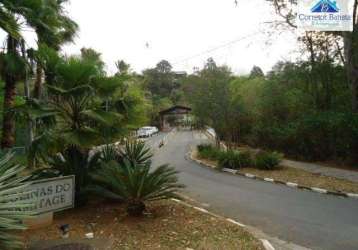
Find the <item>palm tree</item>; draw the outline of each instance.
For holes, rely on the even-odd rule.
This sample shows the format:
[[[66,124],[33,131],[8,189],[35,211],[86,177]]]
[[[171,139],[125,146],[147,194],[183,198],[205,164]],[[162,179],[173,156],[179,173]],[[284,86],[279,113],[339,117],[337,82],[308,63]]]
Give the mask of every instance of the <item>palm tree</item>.
[[[36,15],[29,20],[29,25],[34,28],[36,33],[38,37],[38,44],[39,50],[44,45],[55,50],[57,53],[63,44],[70,42],[72,42],[78,29],[78,25],[66,15],[63,7],[67,0],[63,0],[59,1],[55,0],[45,0],[41,8],[37,10]],[[43,84],[42,82],[43,62],[41,61],[41,57],[35,57],[37,65],[36,66],[36,77],[34,91],[34,97],[38,99],[41,97],[42,93]],[[50,75],[45,71],[48,85],[51,82]]]
[[[13,3],[13,1],[7,0],[1,0],[0,3],[0,29],[4,30],[4,31],[12,37],[16,39],[20,39],[21,38],[20,31],[20,26],[16,18],[15,14],[19,12],[19,7],[21,7],[16,4],[18,3]]]
[[[107,141],[102,134],[105,129],[113,134],[109,137],[114,141],[118,140],[116,130],[116,126],[120,121],[122,116],[115,112],[105,111],[102,105],[103,101],[98,97],[94,81],[100,73],[95,63],[81,60],[83,59],[74,57],[67,59],[56,59],[57,63],[54,67],[56,76],[52,85],[48,85],[48,98],[47,102],[37,106],[39,112],[28,112],[31,107],[27,107],[27,112],[31,117],[31,113],[41,114],[38,124],[43,124],[46,119],[49,125],[40,131],[39,129],[37,138],[33,141],[30,153],[31,157],[46,161],[47,165],[54,166],[57,170],[62,169],[61,171],[57,171],[57,175],[74,174],[76,177],[76,190],[78,194],[82,194],[81,190],[88,183],[86,181],[89,169],[85,163],[90,158],[90,152],[93,147],[107,143]],[[67,167],[57,168],[59,161],[50,160],[60,153],[65,160],[64,165]],[[47,168],[43,171],[50,172]]]
[[[5,81],[5,89],[3,109],[4,110],[3,117],[3,127],[1,145],[2,148],[10,148],[14,145],[15,141],[14,135],[15,131],[15,124],[13,116],[11,110],[14,106],[15,102],[16,90],[16,83],[23,70],[24,65],[22,60],[18,52],[19,40],[15,39],[10,35],[8,35],[7,42],[7,50],[6,54],[1,55],[2,62],[4,66],[2,70],[2,76]]]
[[[14,135],[15,129],[15,124],[11,110],[14,106],[14,102],[16,94],[16,83],[19,79],[18,77],[22,75],[24,71],[25,64],[19,53],[22,36],[20,35],[21,25],[20,21],[25,19],[26,23],[36,19],[36,10],[42,7],[43,1],[41,0],[15,1],[4,0],[0,0],[0,28],[4,30],[7,34],[7,43],[6,54],[2,54],[3,68],[2,76],[5,81],[4,111],[1,147],[4,148],[9,148],[13,146],[15,141]]]
[[[15,124],[13,115],[10,111],[14,106],[14,101],[16,94],[16,83],[24,71],[26,65],[23,59],[19,53],[22,38],[20,31],[23,26],[22,21],[24,20],[27,25],[35,28],[38,35],[39,43],[44,43],[58,50],[62,44],[68,41],[72,41],[78,27],[65,13],[63,6],[66,0],[32,0],[22,1],[0,0],[0,28],[8,34],[6,54],[2,55],[2,61],[5,66],[2,75],[5,81],[4,113],[1,146],[3,148],[11,148],[15,142],[14,134],[15,130]],[[42,70],[39,66],[37,70],[36,92],[35,90],[36,97],[40,97],[42,82],[41,83],[42,74]]]

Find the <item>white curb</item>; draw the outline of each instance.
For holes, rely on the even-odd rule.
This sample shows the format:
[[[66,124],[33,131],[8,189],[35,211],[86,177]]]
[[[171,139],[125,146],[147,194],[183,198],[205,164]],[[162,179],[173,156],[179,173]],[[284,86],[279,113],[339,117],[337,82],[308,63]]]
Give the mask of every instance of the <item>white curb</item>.
[[[223,168],[222,171],[225,172],[233,174],[237,174],[238,170],[229,169],[227,168]]]
[[[353,198],[357,198],[358,200],[358,194],[348,193],[347,192],[347,196]]]
[[[275,250],[275,248],[271,245],[269,241],[265,239],[260,239],[263,244],[263,246],[264,246],[266,250]]]
[[[201,212],[205,213],[209,213],[207,210],[199,207],[192,207],[195,209]]]
[[[328,191],[324,189],[312,187],[311,190],[322,194],[327,194]]]
[[[246,225],[240,223],[232,219],[228,218],[226,220],[231,223],[232,223],[241,227],[246,227]]]
[[[274,182],[274,179],[268,178],[264,178],[265,181],[270,182]]]
[[[255,178],[255,175],[250,174],[246,173],[245,176],[249,178]]]
[[[286,184],[287,186],[295,188],[299,186],[298,185],[297,183],[287,182]]]

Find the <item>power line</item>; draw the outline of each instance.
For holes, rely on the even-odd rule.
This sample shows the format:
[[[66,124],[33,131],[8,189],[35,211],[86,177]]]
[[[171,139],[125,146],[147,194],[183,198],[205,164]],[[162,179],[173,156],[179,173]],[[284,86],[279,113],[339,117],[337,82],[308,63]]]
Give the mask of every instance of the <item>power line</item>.
[[[184,59],[173,63],[172,65],[175,65],[183,63],[200,56],[202,56],[206,54],[208,54],[220,49],[231,46],[231,45],[239,42],[249,38],[258,34],[262,32],[256,32],[251,34],[250,34],[246,36],[239,38],[218,46],[211,49],[209,49],[194,55],[186,58]]]

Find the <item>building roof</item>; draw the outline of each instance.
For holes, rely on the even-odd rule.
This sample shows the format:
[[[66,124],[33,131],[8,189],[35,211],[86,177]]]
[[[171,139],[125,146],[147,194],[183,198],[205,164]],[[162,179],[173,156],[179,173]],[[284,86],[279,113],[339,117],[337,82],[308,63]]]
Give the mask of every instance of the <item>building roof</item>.
[[[177,105],[175,106],[174,106],[170,108],[159,112],[159,114],[164,115],[164,114],[175,113],[179,113],[176,111],[186,110],[184,111],[188,112],[192,111],[192,109],[188,107]],[[183,112],[178,112],[181,113]]]

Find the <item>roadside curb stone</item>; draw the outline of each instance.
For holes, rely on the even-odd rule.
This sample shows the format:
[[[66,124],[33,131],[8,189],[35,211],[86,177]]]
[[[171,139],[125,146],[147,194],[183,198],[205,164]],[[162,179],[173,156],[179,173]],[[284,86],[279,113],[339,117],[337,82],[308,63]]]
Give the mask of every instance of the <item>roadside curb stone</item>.
[[[246,173],[241,173],[236,170],[226,168],[220,169],[215,166],[207,164],[200,160],[195,159],[192,154],[192,150],[190,150],[185,157],[186,159],[207,167],[224,172],[229,174],[241,176],[246,178],[255,179],[272,183],[284,185],[293,188],[302,189],[315,192],[321,194],[333,195],[336,196],[348,198],[358,199],[358,194],[354,193],[349,193],[333,191],[315,187],[310,187],[291,182],[286,182],[269,178],[263,178],[252,174]]]

